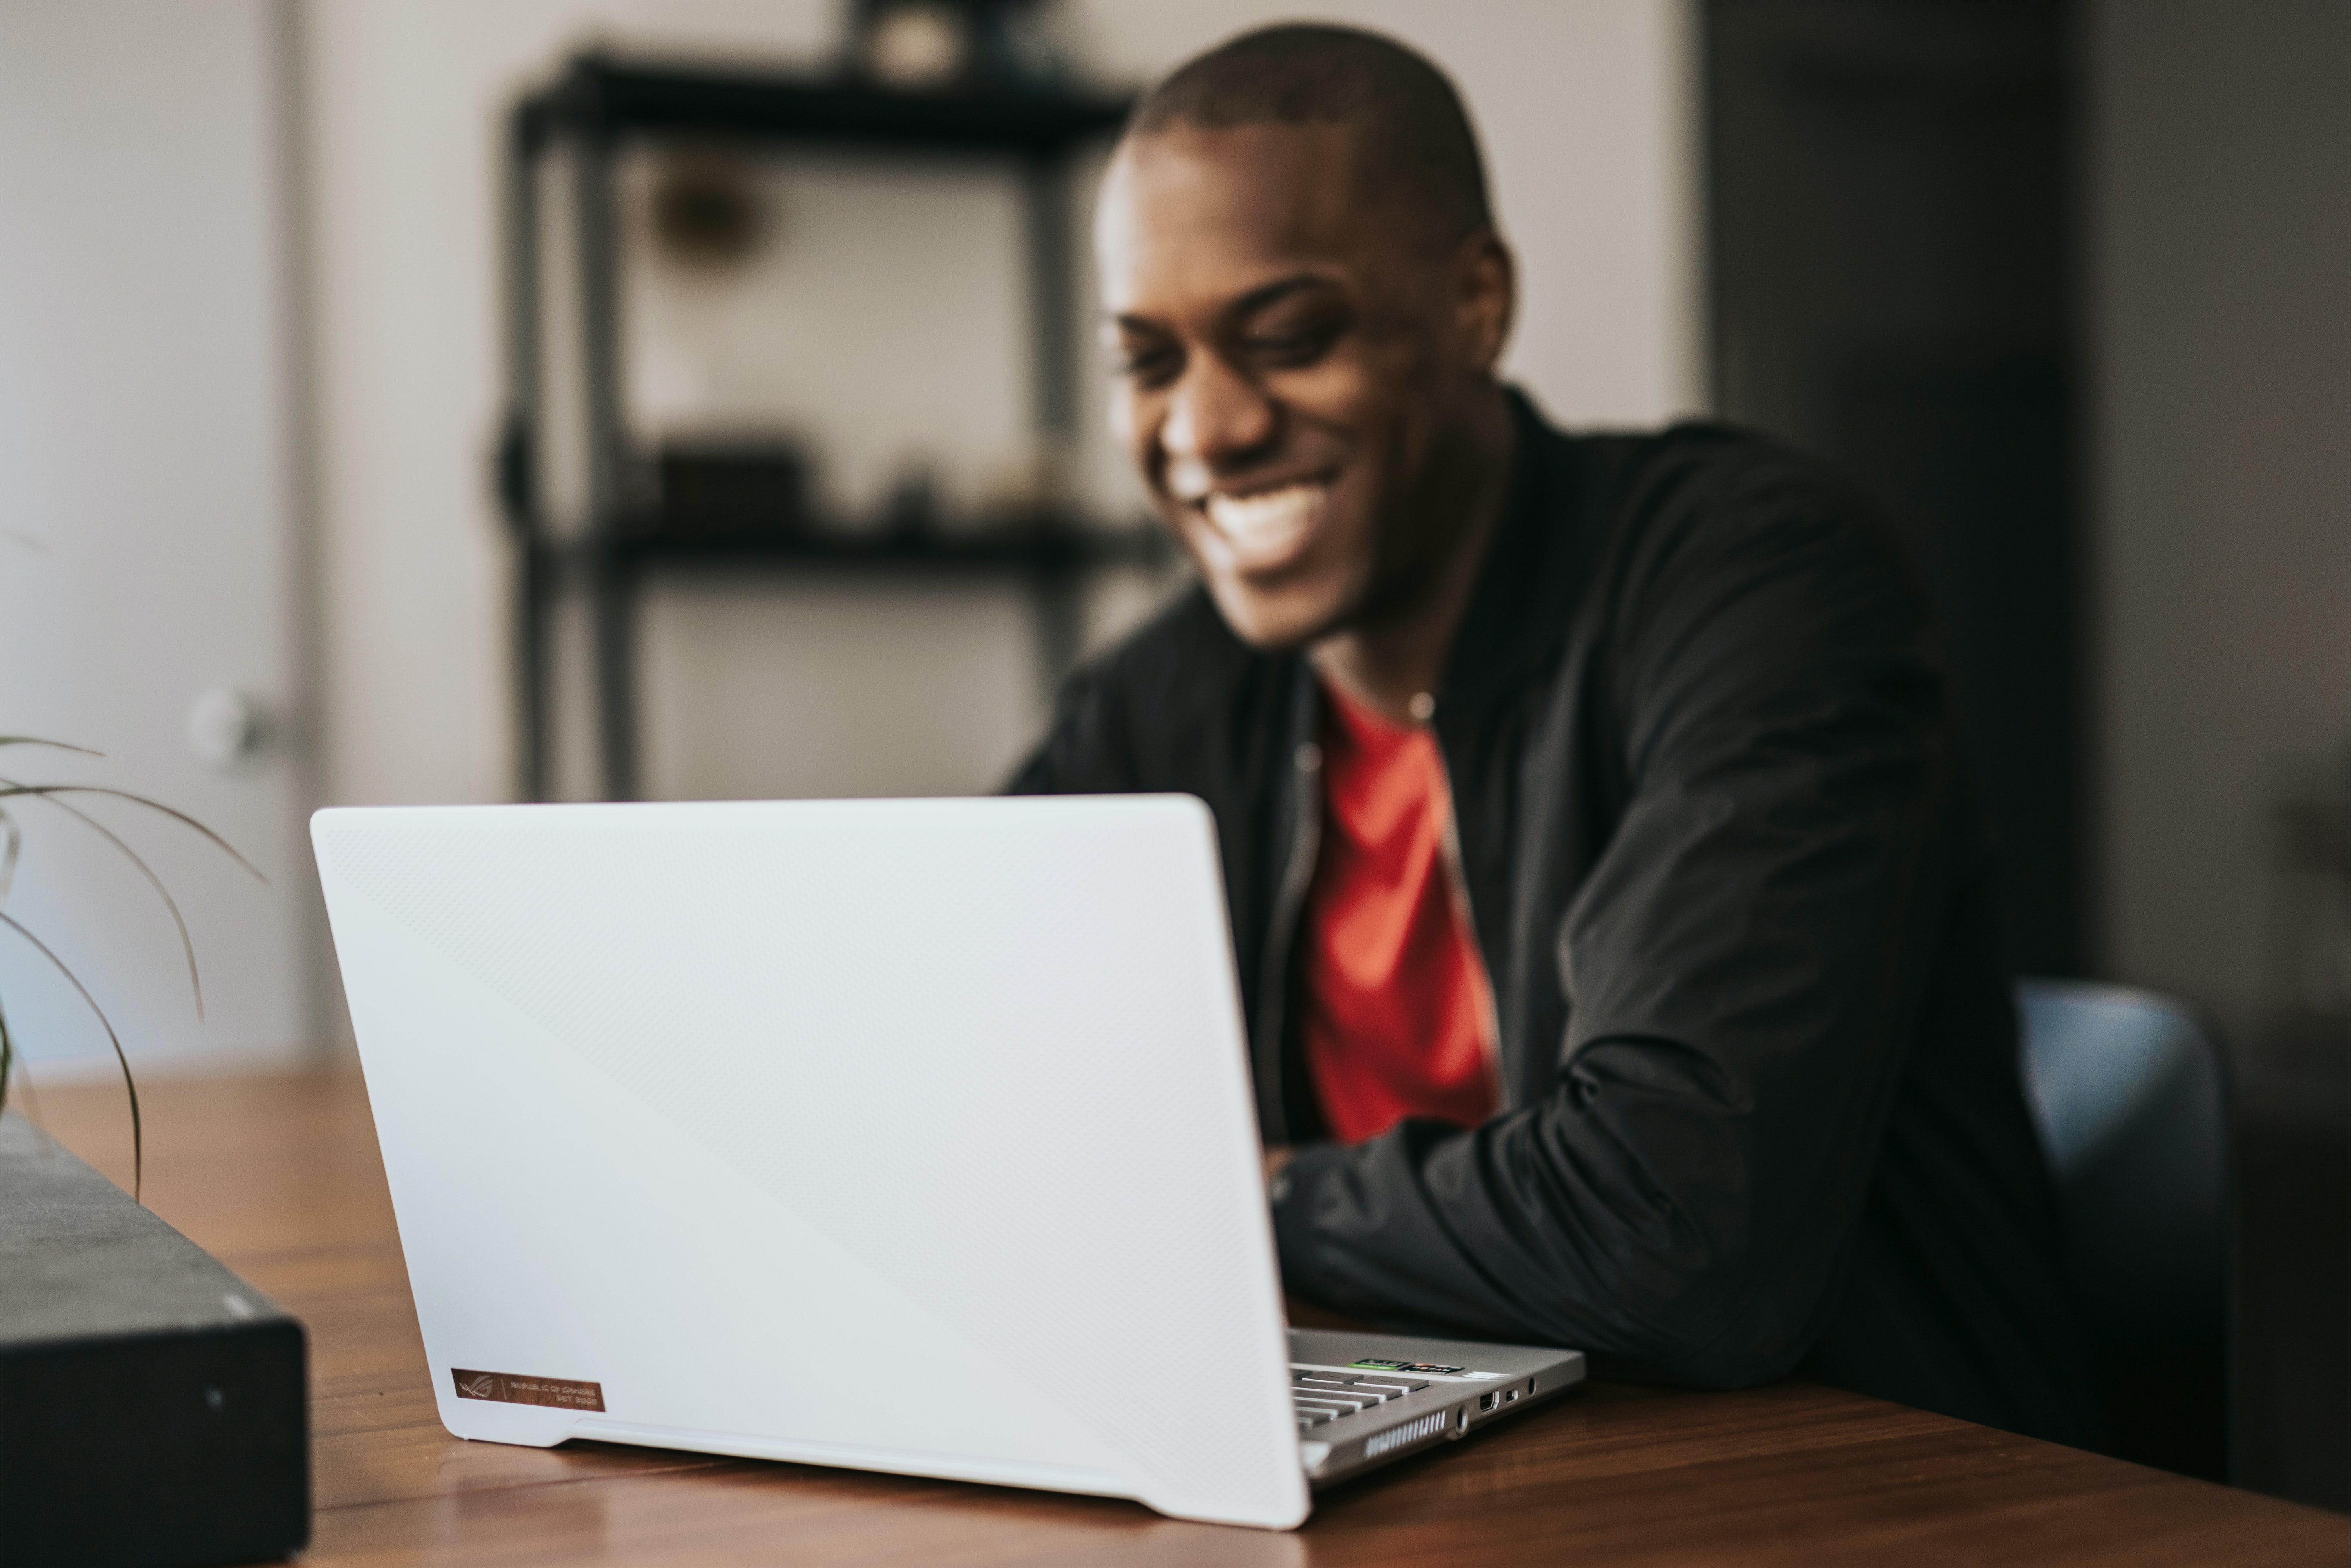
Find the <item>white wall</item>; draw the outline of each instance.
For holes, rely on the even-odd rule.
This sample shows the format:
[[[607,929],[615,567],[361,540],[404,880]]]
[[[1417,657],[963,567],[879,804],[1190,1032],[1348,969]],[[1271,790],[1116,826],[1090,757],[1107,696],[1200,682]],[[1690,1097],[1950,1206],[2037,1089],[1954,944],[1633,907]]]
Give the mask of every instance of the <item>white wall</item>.
[[[2108,2],[2095,10],[2094,256],[2100,393],[2097,570],[2102,591],[2105,968],[2119,977],[2182,993],[2214,1006],[2242,1044],[2278,1014],[2346,1015],[2346,887],[2282,854],[2278,810],[2289,801],[2326,802],[2341,819],[2351,758],[2351,8],[2325,0],[2153,5]]]
[[[514,775],[507,685],[507,556],[483,480],[499,401],[496,164],[503,110],[568,50],[658,11],[671,32],[691,43],[698,26],[716,26],[729,45],[803,53],[821,37],[821,5],[597,5],[557,0],[327,0],[304,5],[319,396],[327,799],[339,803],[496,800],[508,796]]]
[[[329,797],[352,801],[498,800],[512,789],[504,553],[483,480],[483,456],[497,408],[494,152],[500,114],[517,93],[591,37],[623,47],[814,63],[832,49],[840,7],[813,0],[732,5],[690,0],[313,0],[307,7],[324,414]],[[1698,403],[1688,43],[1680,0],[1366,0],[1320,13],[1389,29],[1424,47],[1457,76],[1487,137],[1503,223],[1522,252],[1527,303],[1512,366],[1557,416],[1573,422],[1643,423]],[[1029,626],[1013,598],[873,588],[852,596],[729,585],[663,591],[649,608],[644,645],[648,785],[659,795],[877,793],[984,789],[1019,751],[1041,717]],[[1107,79],[1139,82],[1236,29],[1292,12],[1255,4],[1087,0],[1069,16],[1085,61]],[[735,361],[718,375],[747,401],[845,408],[881,405],[924,361],[914,351],[828,352],[812,390],[801,368]],[[1011,256],[995,243],[956,243],[933,256],[940,284],[1003,297],[1008,314],[969,324],[982,344],[1019,308]],[[690,373],[653,362],[639,346],[640,396],[675,398]],[[802,189],[789,207],[809,220],[850,197]],[[871,453],[839,465],[852,490],[887,459]],[[1018,401],[1016,368],[967,395]]]
[[[172,922],[149,885],[106,841],[48,807],[11,800],[26,845],[6,912],[39,935],[91,989],[140,1069],[293,1061],[317,1034],[304,985],[308,855],[302,838],[304,680],[297,460],[280,40],[269,0],[0,0],[0,734],[44,736],[100,749],[102,759],[13,747],[0,754],[0,773],[33,780],[103,784],[156,797],[215,828],[269,875],[257,883],[186,830],[114,800],[77,800],[145,855],[184,908],[209,1006],[199,1022]],[[104,1035],[70,988],[13,933],[0,933],[0,1000],[39,1079],[114,1070]],[[272,720],[260,750],[223,768],[206,764],[185,738],[189,706],[210,686],[237,689]]]

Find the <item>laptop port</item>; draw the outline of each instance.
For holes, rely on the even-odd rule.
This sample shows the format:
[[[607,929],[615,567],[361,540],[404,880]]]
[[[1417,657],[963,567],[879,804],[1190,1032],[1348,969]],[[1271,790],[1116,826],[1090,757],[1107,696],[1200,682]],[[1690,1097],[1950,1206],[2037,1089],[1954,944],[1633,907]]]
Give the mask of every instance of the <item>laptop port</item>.
[[[1504,1403],[1517,1402],[1521,1396],[1521,1392],[1518,1387],[1513,1387],[1503,1394],[1502,1398]]]
[[[1479,1402],[1479,1409],[1481,1414],[1489,1412],[1496,1408],[1496,1396],[1489,1392],[1480,1395]]]

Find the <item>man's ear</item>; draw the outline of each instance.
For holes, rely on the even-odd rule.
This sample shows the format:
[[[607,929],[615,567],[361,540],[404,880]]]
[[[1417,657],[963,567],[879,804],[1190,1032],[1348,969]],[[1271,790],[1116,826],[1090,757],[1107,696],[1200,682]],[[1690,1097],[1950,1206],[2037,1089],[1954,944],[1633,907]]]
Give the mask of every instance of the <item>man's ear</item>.
[[[1491,373],[1499,362],[1514,319],[1516,296],[1514,258],[1500,236],[1490,229],[1482,229],[1464,239],[1455,256],[1456,292],[1458,325],[1473,368],[1480,373]]]

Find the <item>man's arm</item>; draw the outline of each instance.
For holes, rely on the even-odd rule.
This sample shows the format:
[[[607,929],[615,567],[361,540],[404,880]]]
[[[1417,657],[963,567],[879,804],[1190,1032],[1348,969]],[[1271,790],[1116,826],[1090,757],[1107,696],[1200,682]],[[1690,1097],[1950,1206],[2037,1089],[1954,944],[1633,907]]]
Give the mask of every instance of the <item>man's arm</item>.
[[[1711,1385],[1756,1382],[1791,1369],[1821,1331],[1834,1272],[1855,1228],[1941,931],[1952,872],[1955,811],[1943,694],[1917,591],[1872,527],[1798,497],[1742,518],[1706,517],[1656,541],[1623,580],[1612,671],[1625,737],[1630,805],[1557,931],[1553,957],[1570,1010],[1555,1090],[1470,1132],[1415,1121],[1362,1145],[1302,1147],[1286,1167],[1274,1211],[1288,1287],[1360,1316],[1589,1350],[1650,1376]]]

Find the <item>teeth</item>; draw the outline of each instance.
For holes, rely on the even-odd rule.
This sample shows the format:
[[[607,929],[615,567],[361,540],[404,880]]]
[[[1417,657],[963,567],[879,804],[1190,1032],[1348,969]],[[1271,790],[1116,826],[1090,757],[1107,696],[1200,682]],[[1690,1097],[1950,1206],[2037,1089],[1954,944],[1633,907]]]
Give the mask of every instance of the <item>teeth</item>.
[[[1316,521],[1328,490],[1324,485],[1307,483],[1242,497],[1211,495],[1205,507],[1210,522],[1243,554],[1255,556],[1279,553],[1305,534]]]

